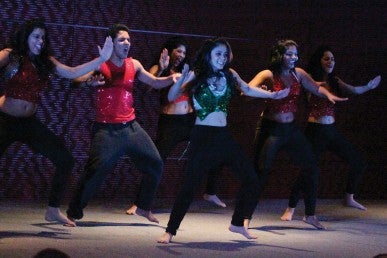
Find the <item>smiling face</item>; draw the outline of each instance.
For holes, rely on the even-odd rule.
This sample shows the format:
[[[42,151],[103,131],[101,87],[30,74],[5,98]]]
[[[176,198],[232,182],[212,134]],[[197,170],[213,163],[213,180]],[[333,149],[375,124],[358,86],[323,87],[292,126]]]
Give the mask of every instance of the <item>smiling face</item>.
[[[186,56],[186,47],[183,45],[179,45],[178,47],[172,50],[171,57],[171,61],[174,67],[178,67],[184,60]]]
[[[120,30],[117,34],[113,41],[114,46],[114,50],[112,55],[119,59],[123,59],[127,58],[130,48],[131,45],[129,33],[126,31]]]
[[[283,63],[282,65],[283,69],[294,69],[298,60],[298,51],[296,46],[292,45],[291,45],[287,47],[285,53],[283,54],[282,63]]]
[[[41,28],[35,28],[28,37],[27,43],[28,43],[29,50],[30,54],[35,55],[39,55],[41,52],[44,45],[45,34],[45,30]]]
[[[229,59],[229,53],[227,48],[226,45],[221,44],[212,49],[210,56],[210,64],[215,72],[223,69]]]
[[[321,67],[327,75],[328,74],[332,73],[333,70],[335,65],[335,60],[333,55],[332,52],[328,51],[325,51],[323,55],[320,60],[321,66]]]

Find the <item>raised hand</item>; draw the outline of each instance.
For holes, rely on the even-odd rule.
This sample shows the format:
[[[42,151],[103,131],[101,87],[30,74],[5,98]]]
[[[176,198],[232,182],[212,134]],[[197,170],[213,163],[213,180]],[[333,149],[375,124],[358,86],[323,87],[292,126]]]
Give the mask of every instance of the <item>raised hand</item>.
[[[183,75],[181,76],[185,76],[184,77],[188,75],[189,71],[189,65],[188,64],[184,64],[181,74]]]
[[[162,72],[163,71],[168,68],[170,58],[168,54],[168,51],[165,47],[160,55],[159,63],[159,67]]]
[[[109,36],[107,37],[106,37],[104,45],[102,49],[100,48],[102,47],[98,46],[99,54],[102,59],[102,60],[106,61],[110,58],[113,51],[113,42],[111,37]]]

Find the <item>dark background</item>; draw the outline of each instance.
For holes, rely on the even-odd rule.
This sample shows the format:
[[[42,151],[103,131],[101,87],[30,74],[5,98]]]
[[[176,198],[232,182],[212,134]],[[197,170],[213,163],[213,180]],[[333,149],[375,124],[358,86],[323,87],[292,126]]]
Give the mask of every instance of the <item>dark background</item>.
[[[382,1],[345,1],[339,0],[303,1],[294,0],[236,1],[219,0],[213,1],[160,1],[138,0],[134,1],[34,0],[0,0],[0,45],[2,47],[15,26],[30,18],[43,17],[47,24],[54,55],[62,62],[69,65],[77,65],[90,60],[98,55],[97,44],[102,45],[107,27],[117,22],[125,24],[131,29],[132,45],[130,55],[139,60],[145,68],[149,69],[163,42],[169,37],[177,34],[184,35],[190,44],[189,53],[191,57],[205,39],[215,36],[225,36],[233,48],[234,58],[233,67],[248,83],[258,71],[267,68],[269,49],[280,38],[293,38],[300,46],[300,67],[305,67],[306,61],[318,44],[328,44],[333,48],[336,61],[336,73],[345,81],[353,85],[364,85],[377,74],[382,75],[382,83],[377,89],[360,96],[351,97],[349,101],[337,104],[337,126],[349,140],[359,147],[370,165],[360,186],[358,197],[370,199],[386,199],[386,137],[387,103],[386,84],[386,4]],[[64,140],[76,159],[76,164],[69,183],[66,198],[70,197],[86,162],[91,138],[90,131],[93,118],[93,92],[89,89],[70,89],[70,80],[56,78],[52,80],[51,88],[44,93],[38,113],[39,118]],[[0,198],[12,198],[24,200],[46,199],[54,168],[48,160],[19,143],[13,143],[0,159]],[[236,138],[251,157],[252,151],[251,146],[257,121],[265,103],[260,99],[250,100],[237,96],[233,99],[229,117],[229,125]],[[125,156],[107,178],[96,198],[123,198],[134,199],[142,175],[134,166],[129,157]],[[321,159],[321,180],[319,190],[319,198],[342,198],[349,166],[336,156],[326,152]],[[135,103],[138,121],[154,140],[156,134],[159,106],[159,94],[137,81],[135,93]],[[280,152],[264,192],[264,198],[287,198],[291,183],[299,171],[289,163],[288,155]],[[186,158],[178,160],[187,143],[181,143],[165,163],[165,170],[158,193],[159,198],[174,198],[179,187]],[[218,194],[223,198],[233,198],[238,186],[228,168],[224,168],[220,173]],[[303,126],[304,109],[300,110],[300,122]]]

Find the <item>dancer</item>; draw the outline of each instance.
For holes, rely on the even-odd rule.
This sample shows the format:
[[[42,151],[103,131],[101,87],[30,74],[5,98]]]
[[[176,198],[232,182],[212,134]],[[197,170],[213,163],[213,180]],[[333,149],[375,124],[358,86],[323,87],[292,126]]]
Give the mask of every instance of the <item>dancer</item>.
[[[0,51],[0,68],[3,68],[2,83],[4,82],[4,94],[0,98],[0,156],[12,142],[19,141],[25,143],[35,152],[39,153],[48,158],[57,168],[52,180],[48,205],[45,215],[46,221],[54,221],[62,223],[73,224],[59,211],[60,203],[66,189],[67,181],[74,164],[74,160],[71,154],[66,148],[62,140],[37,119],[36,112],[42,91],[49,86],[50,77],[55,74],[61,77],[72,79],[80,76],[96,68],[110,57],[113,48],[111,38],[107,37],[103,49],[98,47],[100,56],[89,62],[75,67],[66,66],[52,56],[47,28],[42,20],[34,19],[25,22],[10,40],[8,47]]]
[[[238,89],[248,96],[264,98],[283,98],[289,93],[288,89],[276,92],[271,92],[258,88],[249,87],[239,76],[235,71],[229,68],[233,57],[230,45],[225,39],[218,38],[205,41],[199,52],[192,71],[188,73],[188,66],[185,66],[181,77],[171,88],[168,95],[170,101],[175,100],[183,94],[189,94],[194,106],[197,116],[190,136],[191,150],[185,170],[185,175],[181,189],[174,203],[166,231],[158,241],[160,243],[169,243],[179,227],[193,199],[195,189],[199,186],[201,179],[210,169],[224,165],[230,165],[234,173],[241,182],[241,186],[238,193],[234,212],[229,230],[241,234],[249,239],[257,238],[243,226],[244,214],[252,215],[257,203],[258,191],[258,178],[251,163],[240,146],[233,139],[227,128],[227,119],[228,107],[232,94]]]
[[[161,113],[159,117],[157,135],[155,143],[161,156],[165,164],[166,159],[172,150],[181,142],[189,140],[189,136],[195,120],[195,115],[187,94],[184,94],[174,101],[170,102],[167,97],[170,87],[160,89]],[[181,73],[183,67],[186,63],[186,55],[188,48],[188,43],[182,36],[176,36],[168,39],[163,45],[161,53],[156,64],[151,67],[149,72],[157,77],[164,76],[168,76],[174,73]],[[206,200],[212,202],[221,207],[226,207],[226,204],[219,199],[215,193],[215,175],[218,170],[212,170],[208,175],[208,180],[205,194],[202,196]],[[133,205],[125,212],[130,215],[135,214],[136,209],[136,205]]]
[[[114,49],[110,59],[101,65],[97,70],[77,79],[78,83],[96,87],[96,96],[95,100],[96,112],[96,120],[93,126],[93,137],[89,157],[74,196],[67,211],[68,218],[74,221],[83,218],[83,210],[94,195],[107,175],[115,166],[122,155],[129,154],[138,169],[144,172],[136,204],[137,209],[135,214],[146,217],[149,221],[159,223],[150,210],[161,176],[163,162],[153,142],[149,136],[135,120],[135,110],[133,106],[133,91],[135,75],[142,82],[156,88],[166,87],[176,81],[177,73],[167,77],[157,78],[145,70],[139,61],[128,56],[131,45],[129,30],[125,25],[115,24],[109,29],[108,34],[113,40]]]
[[[321,87],[302,69],[295,66],[298,60],[298,46],[294,40],[281,40],[272,48],[271,55],[271,62],[268,70],[264,70],[258,73],[248,85],[256,87],[265,83],[267,87],[275,91],[287,88],[291,91],[286,98],[279,100],[269,100],[260,120],[257,129],[255,140],[255,167],[260,179],[259,194],[261,194],[276,155],[281,148],[285,148],[293,160],[295,164],[301,168],[300,184],[305,197],[305,214],[303,221],[319,229],[325,229],[325,227],[320,223],[315,215],[315,207],[316,203],[318,168],[316,159],[313,154],[312,149],[308,141],[294,121],[297,110],[297,104],[301,91],[302,87],[315,95],[327,98],[329,102],[342,101],[346,98],[340,98],[332,94],[323,87]],[[245,225],[247,228],[251,217],[246,216]]]
[[[335,108],[333,104],[325,99],[311,95],[309,99],[310,109],[308,121],[305,134],[312,145],[315,154],[318,159],[325,150],[332,151],[349,163],[351,168],[347,179],[346,194],[344,202],[347,206],[365,210],[365,207],[354,199],[354,195],[363,174],[366,169],[366,162],[356,148],[341,134],[337,130],[335,124]],[[377,76],[371,80],[364,86],[353,86],[346,83],[337,77],[334,72],[335,60],[331,49],[327,46],[319,46],[311,57],[307,70],[315,81],[324,82],[322,86],[334,94],[346,93],[359,95],[376,88],[380,84],[381,77]],[[289,205],[284,214],[282,215],[281,220],[289,221],[292,220],[295,208],[298,202],[301,188],[300,183],[300,178],[298,178],[293,185],[289,201]]]

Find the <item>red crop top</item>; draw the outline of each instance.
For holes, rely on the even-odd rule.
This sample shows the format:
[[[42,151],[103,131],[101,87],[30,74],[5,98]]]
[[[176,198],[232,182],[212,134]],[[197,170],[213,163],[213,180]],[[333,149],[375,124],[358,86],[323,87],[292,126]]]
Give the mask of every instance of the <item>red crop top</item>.
[[[275,100],[271,99],[267,100],[267,105],[266,112],[268,112],[272,114],[281,113],[293,112],[293,113],[297,112],[297,104],[298,98],[301,92],[301,86],[298,80],[298,79],[294,73],[292,73],[292,84],[290,87],[290,91],[287,97],[283,98],[284,99]],[[278,76],[274,77],[273,87],[273,91],[279,91],[285,89],[286,87],[283,82]]]
[[[118,67],[110,61],[103,63],[99,69],[105,78],[105,84],[97,88],[95,104],[96,104],[96,121],[103,123],[124,123],[135,119],[135,110],[133,106],[133,89],[135,76],[136,72],[134,66],[132,58],[125,58],[123,66]]]
[[[327,98],[315,96],[316,95],[311,95],[310,100],[309,98],[310,110],[309,117],[313,117],[317,119],[323,116],[330,116],[334,117],[335,114],[334,109],[334,104],[327,99]]]
[[[168,92],[169,94],[170,87],[165,87],[160,90],[160,103],[162,107],[168,105],[170,103],[168,99]],[[171,102],[174,103],[176,103],[174,104],[181,102],[190,100],[189,99],[189,97],[187,93],[183,93],[183,94],[178,97],[178,98]]]
[[[189,99],[189,97],[187,93],[184,93],[178,97],[178,98],[171,102],[168,99],[168,95],[169,91],[173,84],[171,86],[163,88],[160,90],[161,96],[160,103],[162,107],[168,105],[169,103],[173,103],[175,104],[181,102],[190,100]],[[173,71],[171,69],[169,75],[176,73]],[[161,75],[163,76],[167,76],[169,74],[167,73]]]
[[[48,79],[40,78],[36,69],[28,58],[23,58],[19,69],[17,73],[9,80],[5,82],[4,89],[4,95],[15,99],[19,99],[31,102],[37,104],[40,100],[42,90],[48,86]]]

